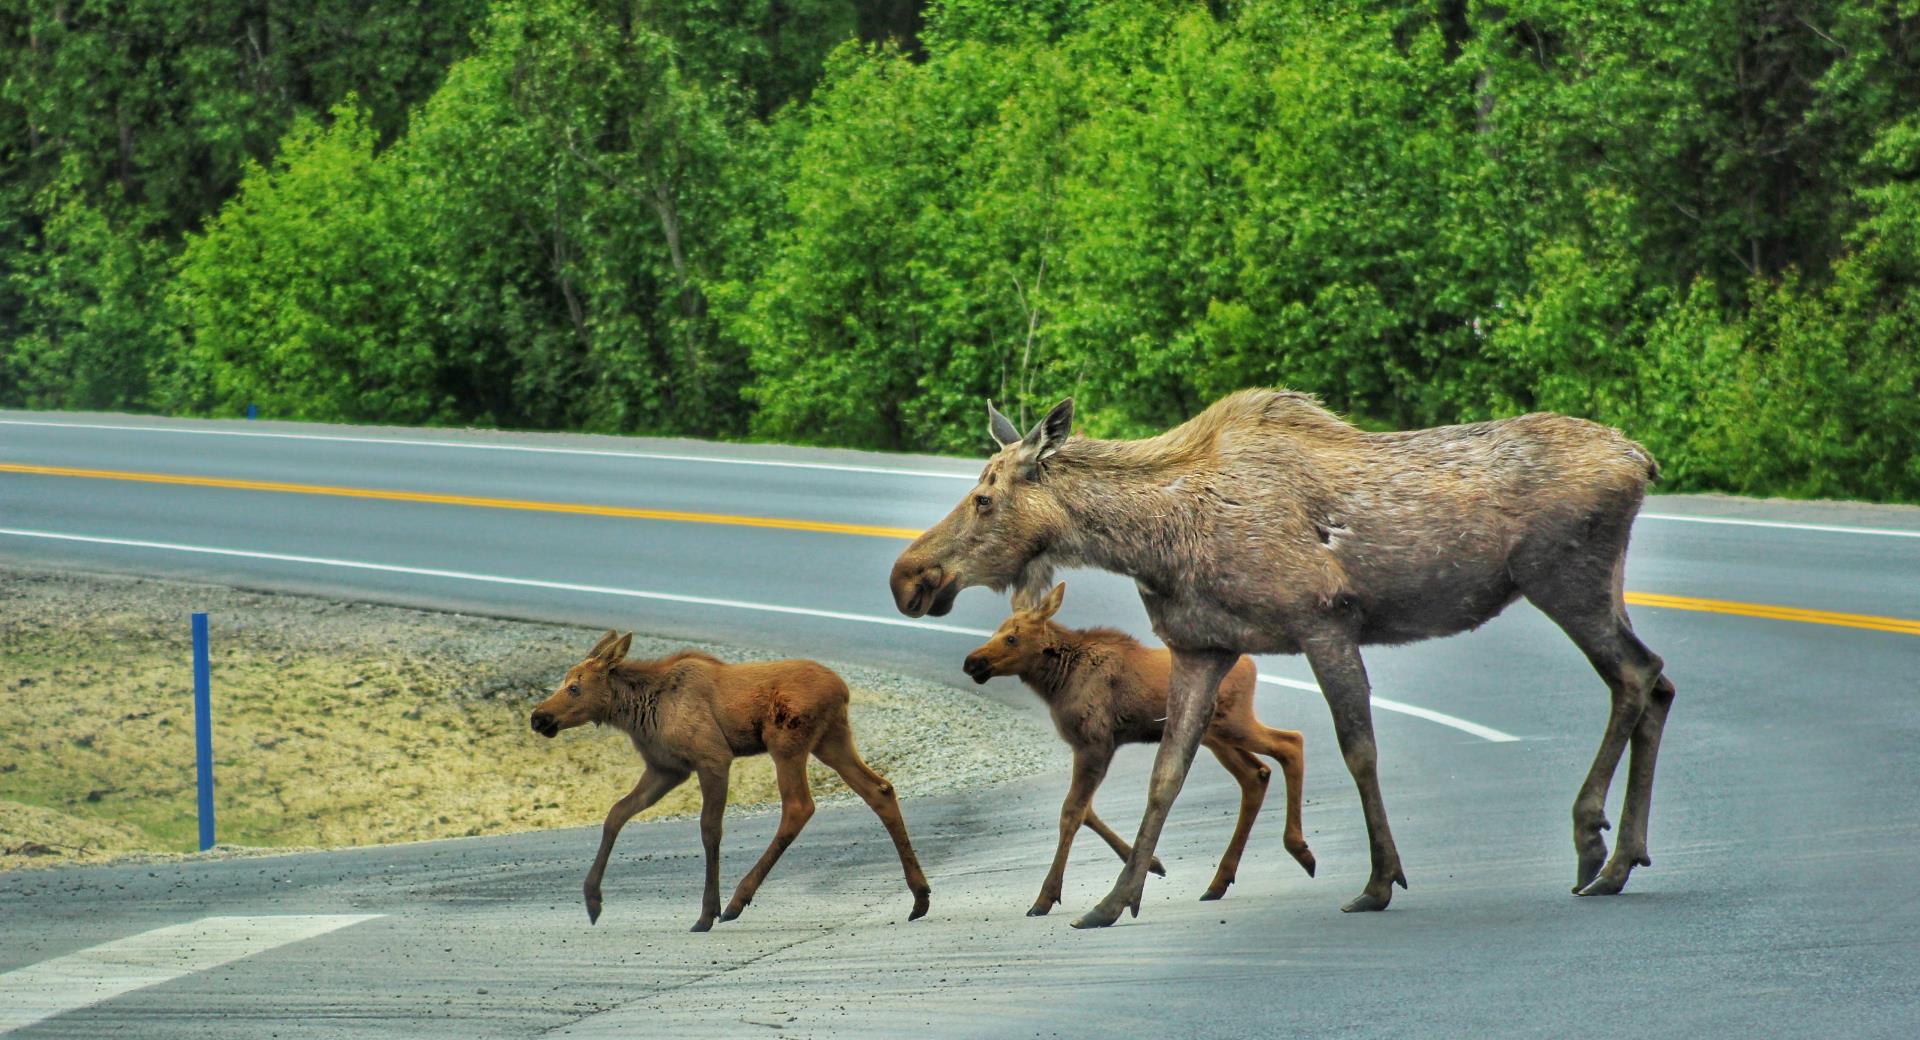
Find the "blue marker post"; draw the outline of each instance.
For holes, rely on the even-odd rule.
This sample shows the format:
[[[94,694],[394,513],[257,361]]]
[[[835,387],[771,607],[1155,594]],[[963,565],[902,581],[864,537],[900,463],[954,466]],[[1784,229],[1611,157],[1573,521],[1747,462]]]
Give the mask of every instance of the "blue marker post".
[[[257,406],[253,403],[249,403],[247,407],[247,414],[246,416],[248,420],[255,420],[257,417]]]
[[[213,802],[213,765],[210,708],[210,670],[208,646],[208,614],[196,611],[192,616],[195,726],[197,765],[199,844],[201,851],[209,850],[215,843],[215,826]]]

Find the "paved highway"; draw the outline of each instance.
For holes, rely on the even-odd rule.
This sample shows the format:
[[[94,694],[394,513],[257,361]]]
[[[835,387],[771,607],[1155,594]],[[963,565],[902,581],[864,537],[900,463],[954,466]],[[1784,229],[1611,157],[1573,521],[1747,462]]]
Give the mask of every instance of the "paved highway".
[[[1093,840],[1078,845],[1061,910],[1044,920],[1024,917],[1050,856],[1063,775],[904,804],[935,893],[930,917],[908,925],[887,839],[862,806],[823,809],[744,917],[703,936],[684,933],[699,890],[697,827],[679,820],[630,827],[608,877],[606,916],[589,929],[577,897],[597,828],[247,860],[0,873],[0,1030],[42,1036],[1198,1036],[1914,1035],[1920,1028],[1920,913],[1908,895],[1920,828],[1920,509],[1665,496],[1640,521],[1629,571],[1637,627],[1680,685],[1655,795],[1651,856],[1621,898],[1574,900],[1568,810],[1607,713],[1605,689],[1562,635],[1525,604],[1468,637],[1371,652],[1386,799],[1412,886],[1384,915],[1337,913],[1366,877],[1364,826],[1325,714],[1299,659],[1262,659],[1261,716],[1308,736],[1307,828],[1321,871],[1309,880],[1284,855],[1273,819],[1257,827],[1238,883],[1223,903],[1198,903],[1237,803],[1224,772],[1201,760],[1162,841],[1170,877],[1150,881],[1142,917],[1098,933],[1073,932],[1066,922],[1106,891],[1118,863]],[[965,490],[978,462],[693,442],[0,412],[0,561],[136,573],[728,641],[884,667],[965,686],[958,661],[1003,614],[1003,602],[975,589],[939,622],[910,622],[894,613],[883,578],[906,533],[935,521]],[[1147,629],[1127,581],[1076,571],[1062,621]],[[1099,803],[1116,825],[1138,814],[1150,753],[1123,753]],[[729,885],[770,837],[772,816],[730,818],[723,871]],[[999,679],[979,690],[1043,717],[1020,685]],[[608,777],[609,801],[631,780]]]

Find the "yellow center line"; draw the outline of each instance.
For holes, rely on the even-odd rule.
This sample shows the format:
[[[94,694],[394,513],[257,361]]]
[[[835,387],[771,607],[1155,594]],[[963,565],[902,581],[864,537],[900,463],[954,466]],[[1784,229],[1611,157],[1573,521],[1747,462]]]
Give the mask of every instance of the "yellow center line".
[[[429,493],[142,472],[0,463],[0,472],[45,476],[69,477],[434,504],[803,531],[910,540],[922,533],[917,529],[797,519]],[[1625,600],[1633,605],[1837,626],[1920,635],[1920,620],[1654,593],[1628,592]]]
[[[380,500],[681,522],[781,529],[907,539],[917,538],[920,532],[914,529],[782,518],[770,518],[711,513],[388,490],[138,472],[0,463],[0,471],[43,476],[71,477]]]

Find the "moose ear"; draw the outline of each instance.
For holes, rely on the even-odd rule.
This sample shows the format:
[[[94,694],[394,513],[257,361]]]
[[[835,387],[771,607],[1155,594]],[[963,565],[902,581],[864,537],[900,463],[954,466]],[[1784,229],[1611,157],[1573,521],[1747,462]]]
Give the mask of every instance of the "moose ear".
[[[608,630],[594,645],[587,655],[589,659],[601,657],[606,649],[615,642],[617,634],[612,630]]]
[[[1014,424],[997,409],[990,399],[987,403],[990,435],[998,447],[1004,448],[1020,440],[1020,436]]]
[[[1042,619],[1050,619],[1062,605],[1065,587],[1064,581],[1055,585],[1040,602],[1037,609]]]
[[[1044,460],[1057,452],[1071,434],[1074,401],[1069,397],[1058,404],[1038,423],[1030,431],[1022,441],[1033,461]]]
[[[609,667],[619,664],[624,660],[630,648],[633,636],[630,632],[620,638],[608,648],[603,655],[603,659]]]

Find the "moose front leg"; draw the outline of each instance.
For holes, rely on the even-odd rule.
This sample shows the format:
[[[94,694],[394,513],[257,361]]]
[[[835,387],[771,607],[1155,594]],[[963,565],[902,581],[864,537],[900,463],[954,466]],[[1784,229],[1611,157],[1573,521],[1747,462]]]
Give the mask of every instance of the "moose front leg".
[[[1074,838],[1087,819],[1092,799],[1106,773],[1112,754],[1111,747],[1075,751],[1072,781],[1061,810],[1058,843],[1054,859],[1046,876],[1040,893],[1027,916],[1044,916],[1060,901],[1066,864]]]
[[[1112,891],[1097,905],[1072,924],[1076,928],[1105,927],[1116,921],[1124,908],[1137,916],[1146,878],[1165,819],[1184,782],[1197,749],[1213,715],[1218,685],[1239,658],[1230,651],[1173,651],[1166,722],[1151,778],[1148,802],[1131,854]]]
[[[1342,912],[1385,910],[1390,903],[1394,883],[1405,889],[1407,884],[1390,830],[1377,775],[1377,754],[1371,720],[1369,684],[1356,642],[1344,632],[1309,643],[1304,650],[1330,709],[1342,754],[1359,791],[1368,830],[1372,868],[1369,882],[1361,894],[1342,906]]]
[[[719,889],[720,852],[723,816],[726,809],[730,763],[714,768],[700,768],[699,775],[702,797],[701,830],[705,854],[705,875],[701,916],[690,931],[705,932],[710,930],[721,911]]]
[[[596,923],[602,908],[601,882],[618,834],[631,817],[645,810],[685,780],[689,774],[685,771],[664,770],[648,766],[633,790],[611,807],[604,823],[601,841],[596,857],[584,883],[584,896],[590,924]]]

